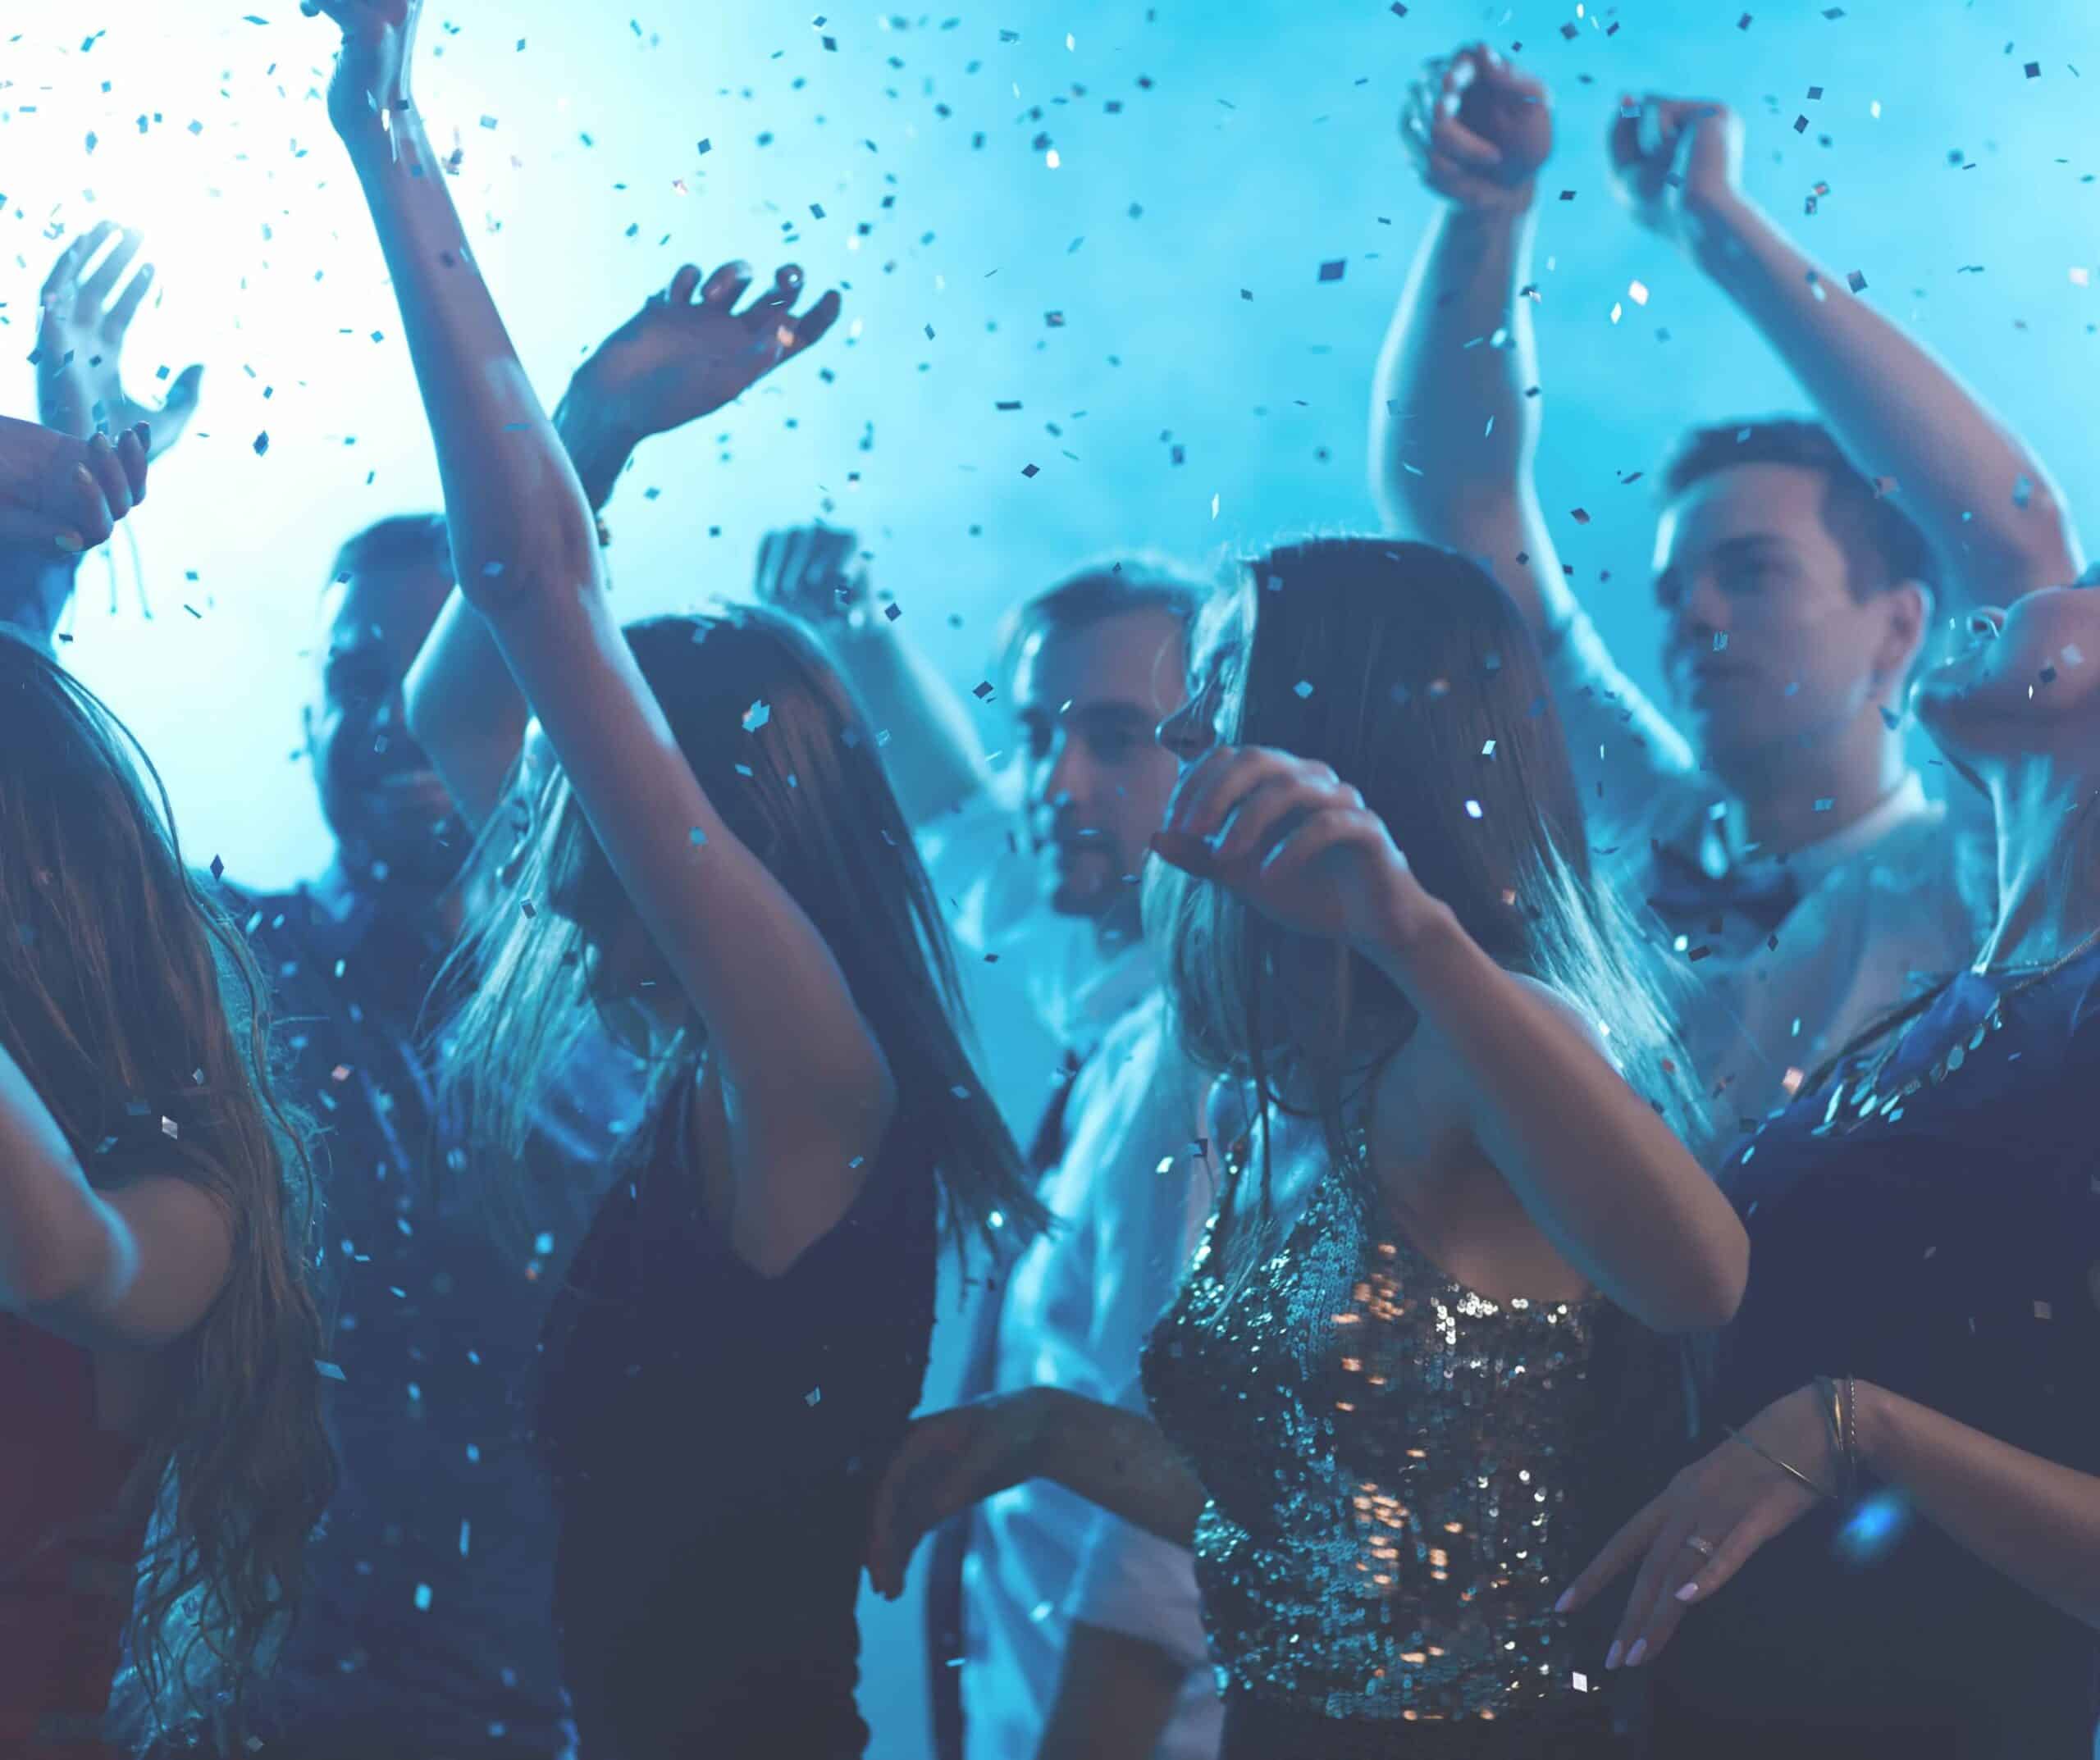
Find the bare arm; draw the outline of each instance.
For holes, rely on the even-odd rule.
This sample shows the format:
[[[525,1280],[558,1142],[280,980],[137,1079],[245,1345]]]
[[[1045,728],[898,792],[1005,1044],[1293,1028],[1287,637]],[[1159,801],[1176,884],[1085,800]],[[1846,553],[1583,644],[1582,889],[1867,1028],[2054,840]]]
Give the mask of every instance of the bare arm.
[[[2031,589],[2074,581],[2084,561],[2069,513],[2043,463],[1922,344],[1801,252],[1740,189],[1742,123],[1721,106],[1650,97],[1636,115],[1617,119],[1610,142],[1622,190],[1643,221],[1678,240],[1781,355],[1855,464],[1869,476],[1893,480],[1897,503],[1924,530],[1949,572],[1945,584],[1959,604],[1999,603]]]
[[[686,761],[611,613],[591,509],[565,451],[537,402],[469,252],[435,155],[408,96],[407,59],[420,0],[321,0],[345,30],[345,49],[331,89],[331,113],[349,148],[394,282],[436,449],[461,590],[488,622],[509,669],[532,708],[625,891],[701,1019],[732,1102],[739,1150],[733,1232],[739,1252],[763,1270],[783,1267],[835,1223],[851,1201],[888,1119],[894,1087],[888,1065],[823,937],[760,859],[733,834]],[[731,312],[747,280],[735,264],[715,276],[693,318],[747,385],[822,333],[837,311],[833,299],[795,320],[785,280],[747,314]]]
[[[13,1058],[0,1049],[0,1308],[88,1348],[161,1345],[178,1338],[199,1320],[221,1290],[231,1262],[232,1224],[220,1202],[201,1187],[173,1177],[148,1175],[106,1192],[93,1188],[57,1124]]]
[[[1179,1658],[1148,1640],[1081,1622],[1071,1625],[1052,1712],[1036,1753],[1036,1760],[1152,1760],[1188,1680],[1189,1670]]]
[[[1403,128],[1427,183],[1445,200],[1420,246],[1379,359],[1371,413],[1374,490],[1388,529],[1454,548],[1483,561],[1515,601],[1544,649],[1570,748],[1592,799],[1601,787],[1608,819],[1623,828],[1650,804],[1655,778],[1688,773],[1691,757],[1682,738],[1615,665],[1570,586],[1540,503],[1534,473],[1543,414],[1531,278],[1536,174],[1551,148],[1550,115],[1545,89],[1482,48],[1432,66],[1413,95]]]
[[[1393,930],[1374,955],[1458,1062],[1474,1138],[1559,1253],[1615,1304],[1646,1325],[1664,1334],[1711,1329],[1732,1319],[1747,1279],[1748,1239],[1730,1203],[1666,1124],[1608,1061],[1596,1028],[1565,997],[1496,964],[1446,912],[1422,928]]]
[[[904,632],[906,613],[893,619],[871,602],[865,570],[857,566],[854,533],[821,525],[769,534],[761,544],[754,585],[757,599],[800,617],[821,634],[829,652],[857,690],[879,735],[885,736],[884,761],[909,823],[919,828],[970,802],[989,784],[985,753],[959,694]]]
[[[1900,1396],[1859,1383],[1858,1445],[1862,1462],[1874,1475],[1904,1489],[1920,1512],[1964,1548],[2019,1585],[2100,1631],[2100,1479],[2028,1453]]]

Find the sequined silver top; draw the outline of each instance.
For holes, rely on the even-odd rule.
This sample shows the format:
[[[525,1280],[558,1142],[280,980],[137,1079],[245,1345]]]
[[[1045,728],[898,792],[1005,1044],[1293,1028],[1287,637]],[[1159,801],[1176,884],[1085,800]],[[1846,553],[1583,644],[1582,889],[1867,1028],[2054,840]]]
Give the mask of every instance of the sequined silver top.
[[[1588,1378],[1594,1305],[1490,1301],[1449,1279],[1392,1228],[1373,1226],[1354,1181],[1329,1169],[1281,1247],[1235,1283],[1215,1217],[1180,1297],[1154,1331],[1144,1355],[1144,1385],[1155,1416],[1197,1469],[1211,1497],[1194,1534],[1204,1618],[1223,1690],[1326,1719],[1450,1721],[1545,1712],[1580,1691],[1552,1604],[1585,1560],[1567,1555],[1570,1458],[1595,1438],[1598,1419]]]

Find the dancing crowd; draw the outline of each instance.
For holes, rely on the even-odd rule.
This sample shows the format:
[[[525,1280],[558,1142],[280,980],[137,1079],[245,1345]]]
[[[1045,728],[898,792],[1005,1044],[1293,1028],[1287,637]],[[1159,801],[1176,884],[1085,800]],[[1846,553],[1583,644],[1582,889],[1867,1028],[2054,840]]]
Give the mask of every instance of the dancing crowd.
[[[1662,479],[1653,609],[1677,723],[1618,671],[1558,558],[1532,476],[1547,385],[1531,328],[1533,206],[1554,121],[1543,85],[1481,47],[1425,69],[1401,132],[1437,203],[1370,389],[1378,533],[1287,542],[1206,581],[1135,541],[1015,609],[1002,679],[1024,746],[1003,768],[872,586],[852,534],[820,526],[768,540],[748,603],[622,624],[609,600],[606,506],[637,448],[724,405],[822,340],[841,310],[792,269],[686,268],[587,358],[550,418],[518,362],[409,89],[420,0],[306,0],[342,37],[327,104],[383,249],[441,469],[445,507],[352,536],[329,570],[304,745],[336,851],[319,879],[272,895],[189,864],[147,755],[59,659],[75,568],[132,509],[201,395],[195,371],[148,412],[121,384],[138,239],[103,227],[69,248],[44,289],[35,422],[0,422],[0,1756],[31,1760],[860,1756],[858,1596],[923,1577],[931,1739],[941,1760],[1824,1755],[2084,1760],[2100,1714],[2100,1141],[2083,1110],[2100,1078],[2100,599],[2044,466],[1919,343],[1824,275],[1742,191],[1742,125],[1720,106],[1655,96],[1622,103],[1605,150],[1634,217],[1678,245],[1792,370],[1816,417],[1695,426]],[[920,1411],[935,1327],[961,1329],[955,1403]],[[947,1254],[970,1299],[936,1302]]]

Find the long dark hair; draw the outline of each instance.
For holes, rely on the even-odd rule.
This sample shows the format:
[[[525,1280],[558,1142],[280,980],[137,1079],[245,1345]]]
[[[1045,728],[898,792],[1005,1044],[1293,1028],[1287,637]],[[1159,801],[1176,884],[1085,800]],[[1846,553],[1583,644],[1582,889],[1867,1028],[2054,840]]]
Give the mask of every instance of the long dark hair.
[[[973,1230],[1005,1249],[1044,1223],[1011,1136],[976,1075],[956,1024],[966,1021],[949,937],[866,718],[848,686],[799,623],[775,612],[741,608],[718,614],[655,617],[627,627],[626,637],[688,764],[729,828],[767,864],[824,937],[891,1065],[897,1087],[897,1117],[907,1120],[938,1169],[948,1232],[958,1242]],[[590,1018],[579,931],[546,908],[550,882],[570,878],[588,896],[623,901],[618,882],[557,765],[521,780],[518,818],[494,817],[473,860],[469,896],[478,898],[459,959],[476,982],[454,1020],[444,1087],[463,1106],[473,1138],[521,1155],[546,1079]],[[702,1025],[692,1020],[657,1051],[646,1111],[652,1118],[692,1079],[705,1048]],[[744,720],[756,700],[769,706],[764,738],[750,738]]]
[[[1673,1124],[1694,1116],[1697,1103],[1669,1024],[1664,968],[1618,891],[1592,864],[1575,777],[1536,646],[1513,600],[1482,568],[1454,552],[1416,542],[1340,537],[1295,543],[1255,560],[1214,625],[1236,649],[1223,657],[1217,734],[1226,743],[1276,747],[1329,764],[1385,822],[1427,891],[1450,906],[1468,934],[1500,964],[1539,978],[1592,1011],[1624,1074]],[[1414,1010],[1386,975],[1337,942],[1312,997],[1299,972],[1285,970],[1286,933],[1221,887],[1166,881],[1153,896],[1166,938],[1170,987],[1186,1046],[1198,1065],[1247,1081],[1262,1119],[1294,1103],[1317,1118],[1337,1165],[1353,1164],[1348,1115],[1355,1099],[1413,1032]]]
[[[242,1679],[267,1653],[299,1602],[306,1544],[334,1488],[334,1463],[322,1423],[317,1367],[325,1336],[312,1278],[318,1217],[304,1123],[273,1092],[268,1072],[269,1014],[262,980],[243,938],[185,868],[159,778],[128,731],[48,654],[8,632],[0,634],[0,1040],[36,1089],[94,1185],[116,1184],[143,1170],[189,1180],[218,1198],[234,1225],[227,1284],[200,1322],[159,1354],[139,1459],[114,1513],[127,1526],[157,1515],[140,1570],[129,1648],[157,1715],[218,1716],[230,1700],[237,1726]]]

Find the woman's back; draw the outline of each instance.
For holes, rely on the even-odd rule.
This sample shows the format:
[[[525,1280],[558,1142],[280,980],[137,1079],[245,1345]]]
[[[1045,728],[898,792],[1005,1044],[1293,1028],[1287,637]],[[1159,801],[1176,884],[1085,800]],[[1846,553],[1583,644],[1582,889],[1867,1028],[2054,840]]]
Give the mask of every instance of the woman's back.
[[[801,1760],[859,1754],[867,1737],[853,1705],[857,1648],[855,1615],[869,1491],[918,1402],[930,1342],[938,1241],[935,1169],[906,1124],[894,1125],[847,1215],[778,1276],[763,1276],[740,1259],[704,1211],[707,1181],[682,1122],[687,1109],[676,1095],[651,1156],[605,1199],[550,1319],[542,1433],[555,1464],[563,1524],[557,1573],[566,1669],[587,1755],[769,1753]]]

